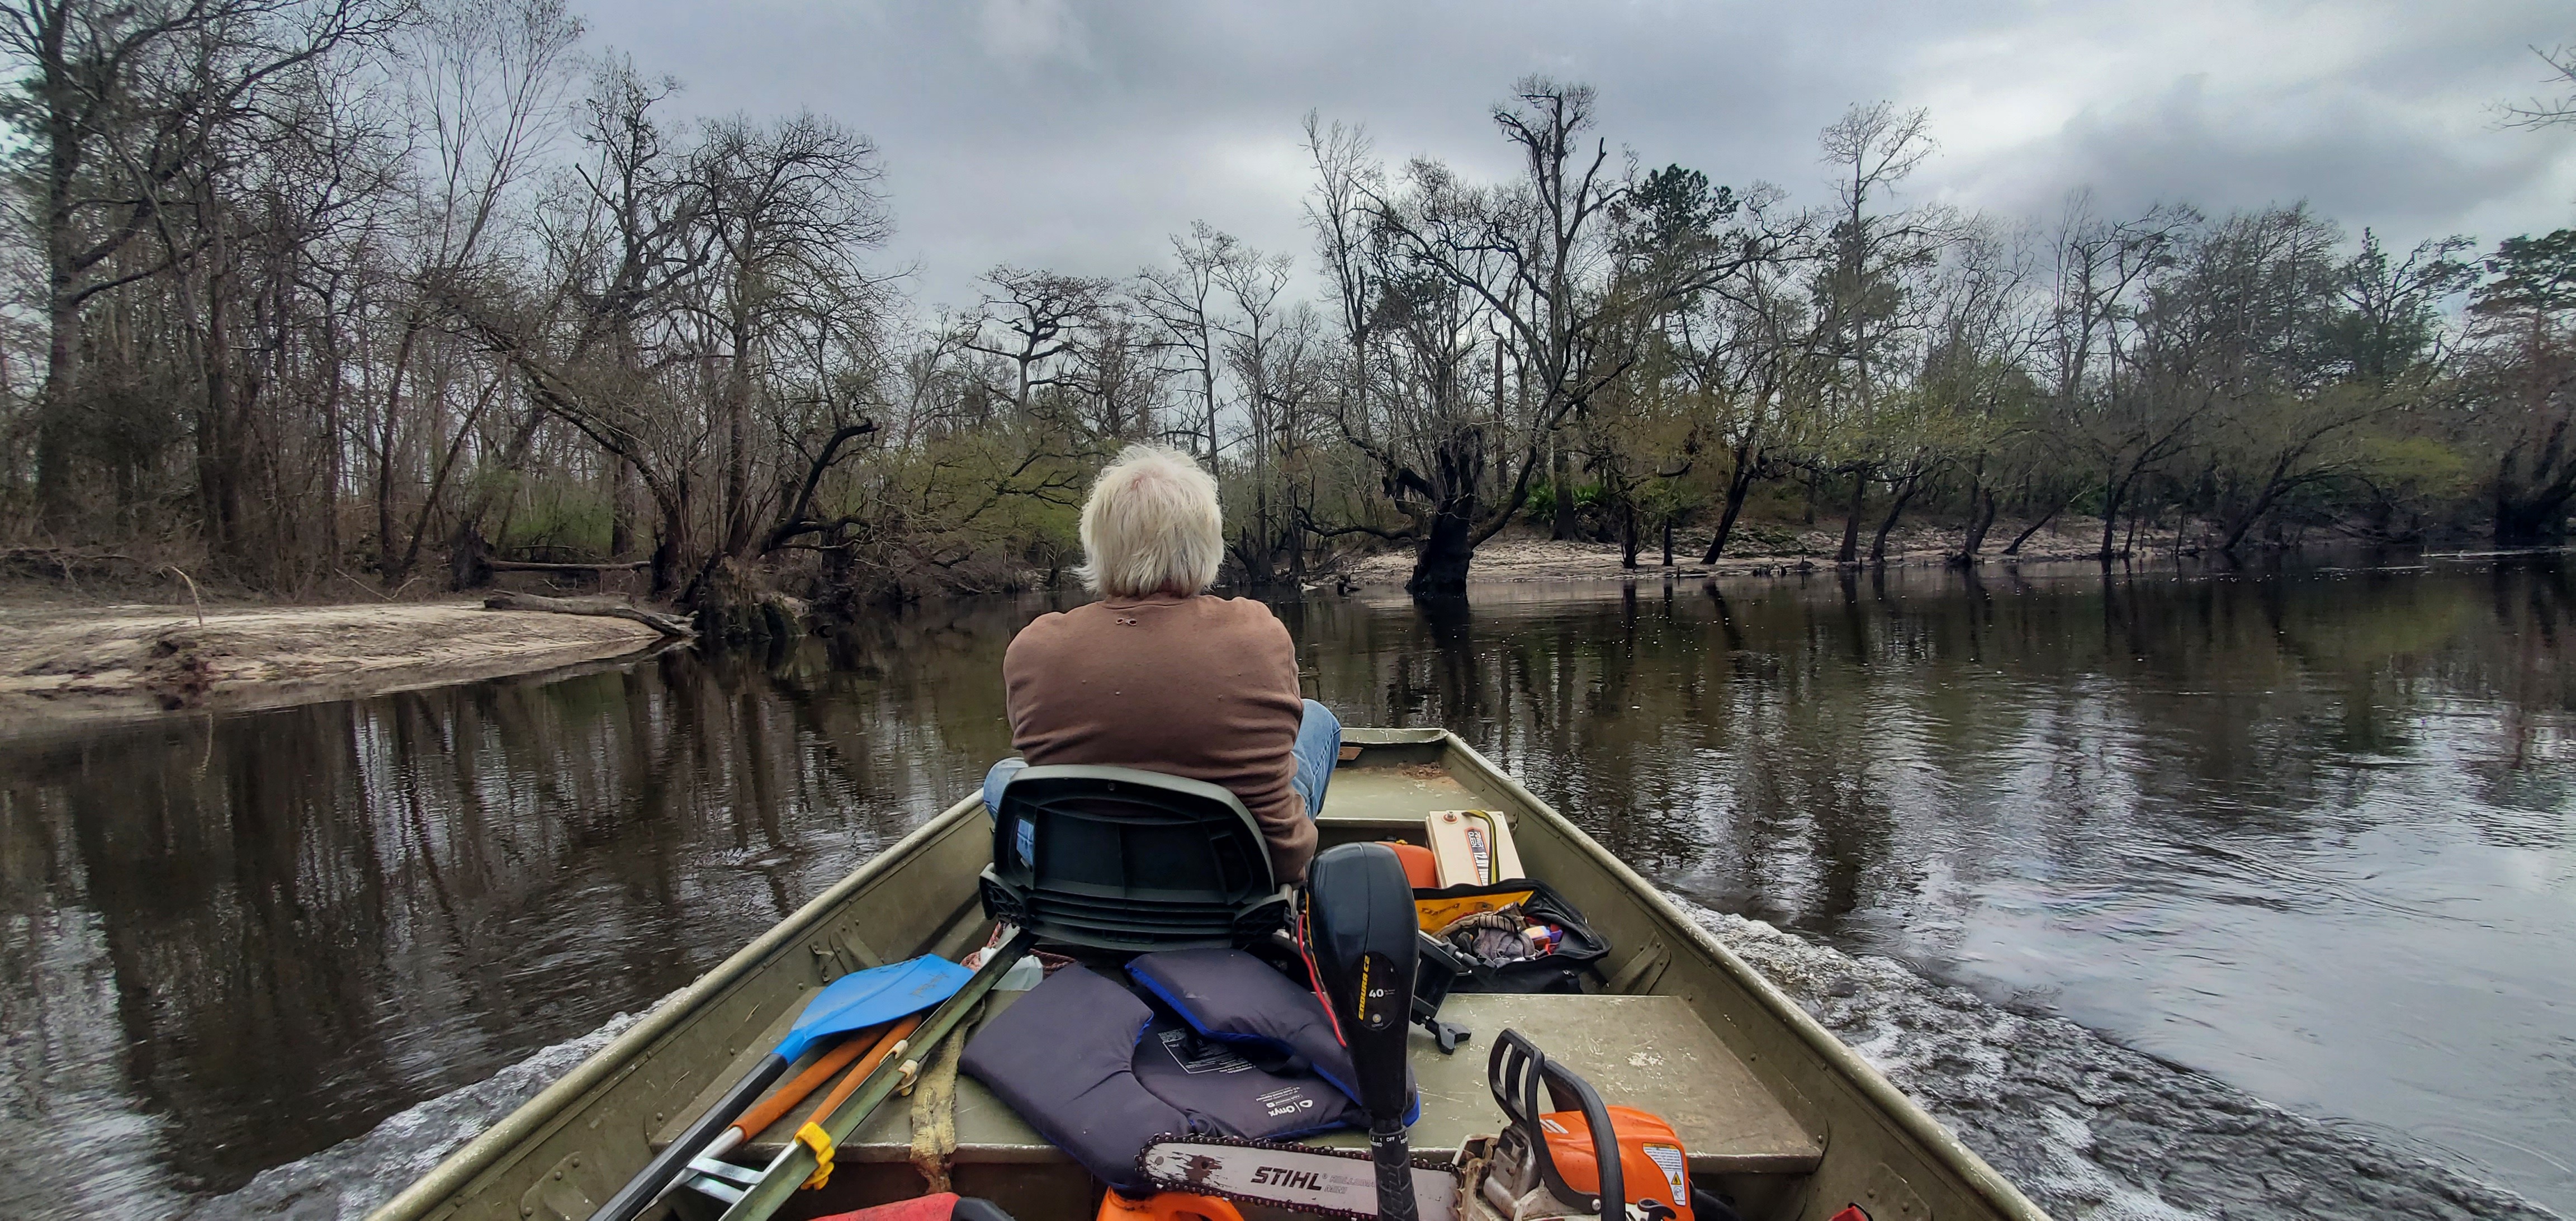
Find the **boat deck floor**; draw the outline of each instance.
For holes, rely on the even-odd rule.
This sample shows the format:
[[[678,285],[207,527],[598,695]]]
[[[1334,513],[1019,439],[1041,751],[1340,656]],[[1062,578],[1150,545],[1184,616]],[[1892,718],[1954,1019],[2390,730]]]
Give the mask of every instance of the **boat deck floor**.
[[[1823,1152],[1679,997],[1539,994],[1457,994],[1443,1007],[1443,1018],[1473,1031],[1477,1037],[1454,1054],[1442,1055],[1427,1034],[1416,1029],[1412,1060],[1423,1106],[1410,1138],[1418,1154],[1453,1155],[1466,1137],[1494,1132],[1501,1120],[1486,1081],[1487,1051],[1494,1033],[1515,1028],[1593,1083],[1606,1099],[1662,1115],[1683,1141],[1694,1173],[1793,1174],[1813,1171]],[[1066,1163],[1070,1161],[974,1079],[961,1077],[956,1094],[957,1164]],[[905,1163],[911,1158],[911,1108],[897,1100],[886,1105],[836,1156],[842,1161]],[[758,1164],[774,1157],[805,1118],[802,1108],[754,1138],[740,1160]],[[1312,1144],[1364,1148],[1363,1134],[1348,1132],[1317,1138]],[[710,1088],[684,1116],[714,1104],[720,1091]],[[678,1134],[677,1122],[658,1135],[657,1148]],[[1023,994],[1000,994],[1005,1003]],[[766,1034],[758,1046],[775,1045]]]
[[[1417,1153],[1453,1154],[1467,1136],[1495,1131],[1501,1120],[1485,1081],[1491,1037],[1510,1027],[1591,1081],[1606,1100],[1655,1112],[1669,1121],[1689,1151],[1694,1174],[1809,1174],[1822,1161],[1821,1141],[1805,1131],[1680,997],[1651,995],[1461,994],[1449,997],[1441,1016],[1474,1032],[1475,1038],[1453,1055],[1443,1055],[1427,1034],[1416,1029],[1412,1059],[1424,1106],[1411,1138]],[[1381,765],[1337,769],[1322,818],[1327,840],[1361,838],[1381,828],[1418,830],[1428,811],[1487,806],[1437,764]],[[956,1093],[957,1165],[1070,1166],[1070,1161],[978,1083],[961,1077]],[[862,1163],[908,1163],[912,1136],[909,1105],[894,1099],[838,1152],[838,1161]],[[784,1035],[794,1016],[790,1011],[743,1049],[733,1065],[653,1137],[661,1148]],[[806,1115],[802,1106],[751,1141],[735,1160],[760,1163],[777,1154]],[[1354,1131],[1316,1139],[1323,1145],[1364,1147],[1364,1136]],[[1020,994],[999,994],[995,1001],[1006,1004]]]

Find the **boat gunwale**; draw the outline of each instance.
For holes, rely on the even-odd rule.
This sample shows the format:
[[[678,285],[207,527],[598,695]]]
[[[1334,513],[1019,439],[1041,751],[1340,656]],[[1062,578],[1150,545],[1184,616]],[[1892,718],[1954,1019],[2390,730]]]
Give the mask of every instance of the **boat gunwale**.
[[[879,878],[906,863],[932,841],[952,831],[953,824],[982,808],[979,795],[969,795],[900,838],[694,981],[654,1006],[648,1013],[564,1075],[445,1158],[427,1174],[366,1215],[366,1221],[401,1221],[424,1216],[464,1188],[512,1149],[542,1136],[545,1128],[592,1090],[606,1083],[740,981],[766,965],[774,955],[841,908]]]
[[[1847,1077],[1865,1098],[2002,1213],[2019,1221],[2050,1221],[2049,1215],[1881,1073],[1684,911],[1654,885],[1452,731],[1440,729],[1437,736],[1449,749],[1444,755],[1462,760],[1476,773],[1565,833],[1570,843],[1638,895],[1645,909],[1687,938],[1779,1020],[1788,1025],[1829,1068]]]
[[[1352,727],[1343,736],[1349,746],[1436,746],[1444,765],[1469,772],[1542,821],[1637,899],[1641,909],[1707,957],[1775,1019],[1787,1025],[1828,1070],[1844,1076],[1866,1101],[2001,1214],[2019,1221],[2049,1221],[2048,1215],[1929,1113],[1641,875],[1454,732],[1445,728],[1400,729]],[[544,1136],[549,1125],[727,992],[885,875],[906,865],[933,841],[982,809],[980,795],[970,794],[899,839],[690,984],[664,1000],[628,1029],[366,1216],[368,1221],[404,1221],[428,1215],[495,1165],[505,1153]]]

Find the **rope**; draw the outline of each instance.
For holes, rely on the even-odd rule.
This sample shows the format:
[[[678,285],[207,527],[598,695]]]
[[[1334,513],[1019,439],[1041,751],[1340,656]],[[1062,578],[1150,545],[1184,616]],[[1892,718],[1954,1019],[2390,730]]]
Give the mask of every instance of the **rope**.
[[[912,1165],[925,1181],[924,1194],[951,1192],[950,1161],[958,1146],[955,1107],[956,1088],[963,1047],[983,1008],[981,1001],[962,1018],[957,1027],[934,1051],[913,1085],[910,1109],[912,1139],[909,1156]]]

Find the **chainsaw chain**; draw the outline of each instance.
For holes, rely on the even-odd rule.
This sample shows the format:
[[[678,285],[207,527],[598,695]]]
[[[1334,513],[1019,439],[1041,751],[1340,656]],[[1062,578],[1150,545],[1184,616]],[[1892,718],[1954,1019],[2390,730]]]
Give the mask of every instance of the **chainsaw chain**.
[[[1341,1218],[1351,1221],[1377,1221],[1377,1212],[1335,1209],[1308,1204],[1288,1204],[1281,1201],[1157,1178],[1146,1169],[1146,1150],[1161,1143],[1183,1143],[1270,1150],[1327,1156],[1373,1164],[1373,1156],[1367,1151],[1322,1147],[1292,1142],[1214,1134],[1166,1134],[1149,1141],[1137,1154],[1137,1176],[1159,1189],[1210,1196],[1235,1202],[1317,1216]],[[1423,1155],[1412,1155],[1408,1161],[1414,1169],[1433,1171],[1455,1170],[1453,1163]]]

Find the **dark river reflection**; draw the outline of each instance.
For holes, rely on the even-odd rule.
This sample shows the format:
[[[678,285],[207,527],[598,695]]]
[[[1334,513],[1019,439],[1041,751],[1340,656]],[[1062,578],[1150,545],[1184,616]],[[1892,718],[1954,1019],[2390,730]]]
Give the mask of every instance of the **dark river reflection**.
[[[1451,726],[1644,872],[1683,895],[1909,964],[2022,1008],[2050,1010],[2295,1110],[2393,1131],[2564,1211],[2576,1211],[2576,874],[2576,678],[2562,661],[2576,581],[2553,564],[2436,563],[2426,568],[2181,576],[1887,574],[1705,584],[1494,588],[1454,607],[1334,600],[1282,605],[1315,689],[1351,723]],[[70,1201],[143,1203],[225,1190],[675,989],[958,795],[1007,744],[997,665],[1008,636],[1046,602],[992,600],[931,607],[765,659],[671,653],[634,665],[0,748],[0,1215],[84,1211]]]

